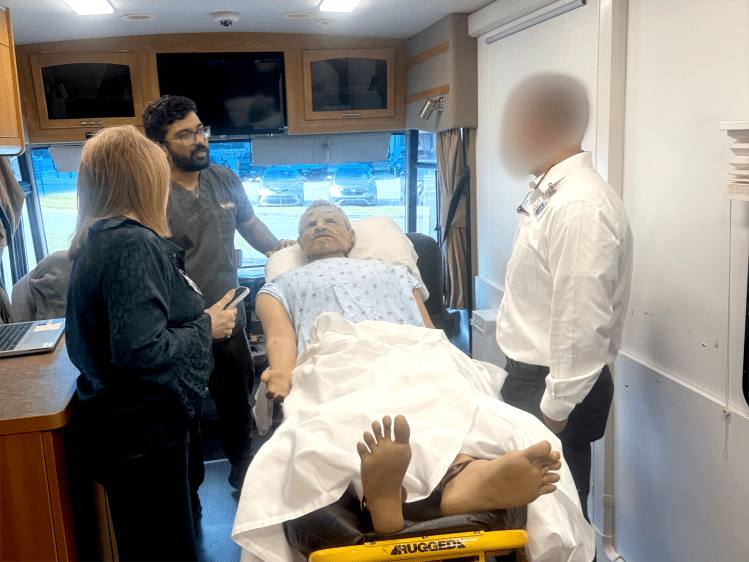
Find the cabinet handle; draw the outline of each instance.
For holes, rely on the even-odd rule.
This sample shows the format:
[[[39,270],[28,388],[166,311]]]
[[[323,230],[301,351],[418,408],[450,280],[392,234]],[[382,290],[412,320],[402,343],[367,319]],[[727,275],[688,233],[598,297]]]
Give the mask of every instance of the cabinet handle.
[[[355,113],[342,113],[342,117],[355,117],[363,115],[360,113],[362,112],[357,112]]]
[[[81,127],[82,126],[91,125],[103,125],[103,121],[99,120],[100,121],[84,121],[80,122]]]

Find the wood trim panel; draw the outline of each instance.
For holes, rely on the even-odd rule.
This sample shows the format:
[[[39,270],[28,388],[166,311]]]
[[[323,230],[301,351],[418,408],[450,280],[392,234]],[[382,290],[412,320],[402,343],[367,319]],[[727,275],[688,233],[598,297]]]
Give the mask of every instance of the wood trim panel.
[[[0,17],[0,44],[11,47],[11,33],[9,27],[9,20],[8,9],[0,6],[0,11],[4,12]]]
[[[8,96],[8,100],[11,104],[3,116],[4,120],[9,119],[15,122],[15,127],[11,126],[8,130],[14,129],[15,131],[12,136],[3,138],[0,144],[0,155],[14,156],[22,154],[25,149],[23,126],[23,116],[21,102],[18,64],[12,30],[11,14],[9,9],[0,7],[4,11],[0,15],[4,35],[6,35],[4,47],[9,49],[10,66],[7,70],[3,69],[1,73],[9,72],[11,79],[6,79],[6,83],[3,87],[4,91],[0,96]]]
[[[436,96],[443,95],[449,93],[449,85],[445,85],[439,86],[431,89],[416,93],[411,95],[406,98],[406,105],[418,101]]]
[[[449,51],[450,45],[449,41],[440,44],[409,59],[407,65],[407,70],[442,53]]]
[[[41,434],[37,432],[3,436],[0,440],[0,485],[2,492],[0,536],[0,560],[58,560],[50,502],[44,454]]]
[[[55,539],[58,556],[58,560],[78,560],[78,550],[74,533],[73,498],[71,497],[70,484],[64,446],[62,429],[53,431],[46,431],[41,434],[45,461],[45,465],[49,487],[49,496],[55,533]]]

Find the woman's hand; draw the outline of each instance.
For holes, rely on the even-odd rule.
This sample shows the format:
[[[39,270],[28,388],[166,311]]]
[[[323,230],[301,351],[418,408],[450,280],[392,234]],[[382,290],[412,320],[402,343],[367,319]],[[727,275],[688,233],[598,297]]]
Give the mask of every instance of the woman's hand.
[[[266,394],[266,398],[271,399],[276,403],[281,403],[288,395],[291,389],[291,373],[289,372],[266,369],[261,376],[261,382],[265,383],[268,389]]]
[[[215,340],[226,338],[230,336],[234,328],[237,311],[236,307],[226,310],[223,309],[233,298],[236,291],[232,288],[225,296],[206,311],[209,315],[211,319],[211,324],[212,338]]]

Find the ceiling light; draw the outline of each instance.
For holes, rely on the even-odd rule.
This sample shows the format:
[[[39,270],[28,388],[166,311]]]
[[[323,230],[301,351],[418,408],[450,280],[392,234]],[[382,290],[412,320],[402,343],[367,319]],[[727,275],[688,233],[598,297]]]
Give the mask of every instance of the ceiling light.
[[[419,115],[421,119],[428,120],[431,116],[435,109],[441,113],[444,109],[444,99],[445,98],[441,97],[435,100],[433,99],[428,99],[425,103]]]
[[[352,12],[360,2],[360,0],[323,0],[319,7],[320,11],[333,12]]]
[[[112,14],[114,10],[107,0],[62,0],[79,15],[89,15]]]

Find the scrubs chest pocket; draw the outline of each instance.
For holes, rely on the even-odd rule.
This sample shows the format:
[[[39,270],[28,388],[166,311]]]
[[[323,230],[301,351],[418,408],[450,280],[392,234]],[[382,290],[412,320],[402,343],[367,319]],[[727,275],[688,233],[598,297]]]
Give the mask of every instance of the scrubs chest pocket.
[[[521,242],[517,242],[514,247],[511,259],[508,265],[508,278],[511,291],[515,294],[528,294],[537,292],[537,260],[536,253]]]

